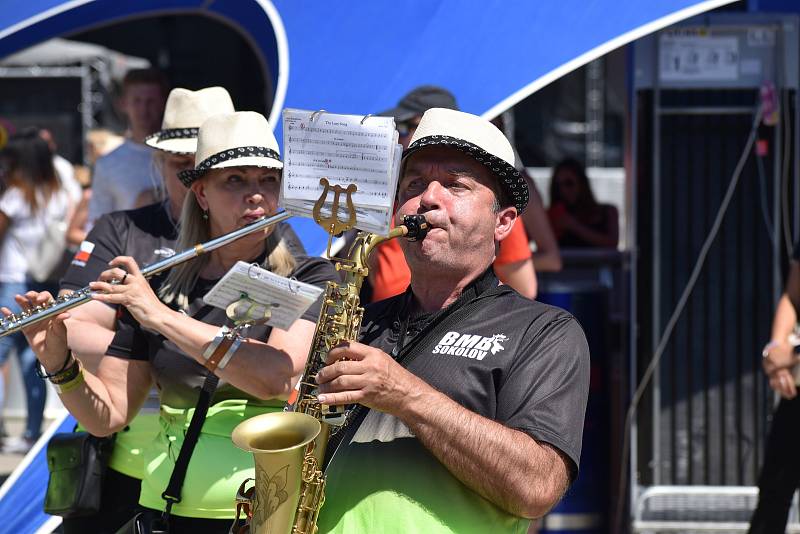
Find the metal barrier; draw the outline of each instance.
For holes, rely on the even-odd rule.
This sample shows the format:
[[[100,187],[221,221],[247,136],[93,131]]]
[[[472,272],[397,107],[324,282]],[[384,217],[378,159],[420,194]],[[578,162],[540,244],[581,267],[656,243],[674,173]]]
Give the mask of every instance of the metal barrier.
[[[750,518],[758,500],[758,488],[749,486],[655,486],[644,489],[637,498],[634,512],[633,531],[645,534],[676,532],[688,533],[695,532],[747,532]],[[797,509],[797,494],[795,494],[789,517],[786,533],[800,533]]]
[[[661,356],[635,414],[630,438],[630,513],[636,532],[745,532],[757,498],[757,480],[764,453],[772,397],[761,369],[759,353],[770,334],[771,318],[783,285],[781,273],[787,248],[781,226],[797,218],[798,153],[797,136],[800,114],[797,107],[798,81],[797,59],[799,18],[791,14],[719,13],[694,19],[636,42],[634,50],[635,73],[633,86],[634,142],[631,184],[636,236],[635,290],[631,353],[632,387],[637,387],[657,352]],[[737,44],[737,58],[758,57],[763,70],[751,78],[743,70],[730,79],[710,78],[702,68],[699,77],[679,79],[666,72],[675,66],[675,51],[692,49],[691,36],[705,35]],[[759,129],[762,151],[746,150],[765,79],[773,80],[781,114],[778,127]],[[685,303],[680,300],[702,256],[702,268]],[[764,30],[773,38],[765,48],[746,36]],[[731,199],[719,226],[714,225],[724,198]],[[715,227],[716,238],[706,242]],[[797,532],[795,516],[790,532]]]

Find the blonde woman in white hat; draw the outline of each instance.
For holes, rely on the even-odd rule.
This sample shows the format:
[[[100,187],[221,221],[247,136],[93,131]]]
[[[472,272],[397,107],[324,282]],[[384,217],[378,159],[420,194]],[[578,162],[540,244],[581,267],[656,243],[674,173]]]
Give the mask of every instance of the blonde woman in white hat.
[[[150,510],[165,510],[163,496],[206,376],[211,371],[220,379],[176,503],[171,506],[170,524],[174,532],[226,532],[234,515],[234,494],[243,480],[254,475],[251,455],[234,447],[230,439],[231,429],[245,418],[281,408],[305,362],[319,308],[315,305],[286,331],[258,325],[251,328],[225,364],[213,368],[208,352],[229,322],[222,310],[205,305],[201,297],[239,260],[258,263],[276,273],[320,286],[337,276],[328,261],[293,254],[279,234],[268,228],[171,270],[166,276],[148,283],[130,257],[116,257],[93,285],[96,301],[124,306],[115,337],[95,373],[78,369],[74,379],[60,385],[62,402],[91,433],[103,435],[122,429],[135,414],[153,382],[159,390],[161,432],[145,452],[146,468],[139,504]],[[215,115],[204,122],[199,131],[195,170],[180,173],[182,181],[190,190],[184,202],[177,248],[181,249],[225,234],[277,211],[281,166],[277,143],[265,118],[253,111]],[[64,339],[63,315],[54,321],[39,323],[26,332],[48,374],[73,365]],[[22,306],[46,301],[48,295],[30,293],[18,300]]]
[[[79,290],[98,278],[113,257],[124,255],[133,257],[139,265],[146,265],[160,260],[175,252],[180,214],[187,190],[176,174],[181,171],[193,169],[199,126],[214,114],[234,112],[234,107],[229,93],[223,87],[210,87],[194,91],[182,88],[173,88],[168,97],[161,130],[146,138],[145,143],[154,149],[153,160],[164,180],[164,196],[161,201],[137,209],[114,212],[101,216],[81,245],[61,284],[60,293],[64,294]],[[102,485],[102,501],[99,513],[63,519],[64,534],[81,534],[85,532],[114,532],[137,510],[142,477],[145,472],[143,450],[159,432],[157,396],[151,396],[135,419],[116,435],[106,477]],[[115,334],[117,308],[98,302],[92,302],[73,310],[67,326],[70,347],[86,368],[94,372]]]

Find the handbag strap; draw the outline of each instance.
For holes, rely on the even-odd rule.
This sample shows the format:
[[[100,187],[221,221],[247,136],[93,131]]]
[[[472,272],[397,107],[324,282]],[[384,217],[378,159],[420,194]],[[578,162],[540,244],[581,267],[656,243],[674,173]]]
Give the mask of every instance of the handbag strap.
[[[211,399],[217,387],[219,379],[215,374],[209,372],[206,377],[202,388],[191,420],[166,489],[161,495],[167,504],[161,519],[166,523],[168,519],[173,505],[181,501],[181,491],[193,451],[196,445],[210,405]]]

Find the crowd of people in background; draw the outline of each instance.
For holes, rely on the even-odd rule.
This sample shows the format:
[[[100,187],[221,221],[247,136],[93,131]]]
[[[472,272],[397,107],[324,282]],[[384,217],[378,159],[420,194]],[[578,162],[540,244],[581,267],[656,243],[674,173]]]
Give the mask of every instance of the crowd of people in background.
[[[0,154],[0,167],[3,173],[2,192],[0,199],[0,237],[2,244],[0,251],[0,302],[7,306],[13,302],[14,295],[24,293],[30,288],[41,290],[53,290],[57,282],[51,275],[39,273],[34,277],[33,271],[40,260],[40,244],[49,245],[48,233],[52,225],[61,224],[70,217],[74,208],[74,202],[53,164],[53,153],[37,129],[26,129],[11,137]],[[24,434],[20,437],[9,438],[4,443],[4,449],[11,451],[25,451],[40,436],[46,397],[45,384],[36,374],[36,358],[20,332],[0,340],[0,362],[4,367],[13,349],[17,354],[24,383],[27,405],[27,420]]]
[[[130,70],[121,83],[120,110],[130,126],[123,137],[101,129],[88,132],[86,138],[88,166],[74,165],[60,155],[53,133],[45,127],[28,127],[12,133],[5,146],[0,147],[0,305],[16,309],[12,296],[31,289],[58,292],[58,284],[96,219],[104,213],[132,208],[163,197],[163,182],[153,158],[153,149],[144,145],[144,139],[160,128],[168,87],[165,75],[154,69]],[[22,436],[8,435],[4,425],[0,427],[3,438],[3,452],[25,453],[41,434],[46,398],[45,382],[37,375],[36,360],[21,333],[0,339],[0,364],[3,370],[0,380],[0,407],[5,399],[5,386],[9,377],[8,357],[16,353],[25,388],[27,412],[25,430]],[[62,247],[56,251],[60,258],[47,275],[31,272],[40,262],[40,249]]]

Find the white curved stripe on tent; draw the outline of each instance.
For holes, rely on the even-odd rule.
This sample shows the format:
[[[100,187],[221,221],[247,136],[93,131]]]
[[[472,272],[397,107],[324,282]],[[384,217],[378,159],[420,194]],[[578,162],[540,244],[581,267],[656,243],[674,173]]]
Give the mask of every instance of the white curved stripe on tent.
[[[276,82],[272,106],[269,115],[268,120],[274,129],[280,118],[280,113],[283,108],[288,88],[289,72],[289,52],[288,39],[283,21],[277,9],[271,0],[253,0],[262,10],[270,22],[275,36],[278,60]],[[96,0],[71,0],[42,12],[0,31],[0,40],[37,23],[90,3]],[[194,8],[190,8],[175,10],[176,13],[190,12],[194,11],[204,15],[219,15],[205,6],[201,5]],[[224,17],[229,25],[233,25],[237,31],[245,37],[250,37],[244,29],[232,20]],[[251,43],[254,52],[261,56],[262,50],[259,46],[255,46]],[[266,66],[262,64],[262,68],[267,75]],[[151,10],[162,14],[162,11]]]
[[[627,32],[596,47],[538,78],[493,106],[482,114],[483,117],[490,119],[495,117],[512,107],[535,92],[572,71],[628,43],[686,19],[724,5],[732,3],[738,0],[707,0],[667,15]]]
[[[268,121],[274,130],[278,122],[283,106],[288,88],[289,72],[289,60],[288,41],[283,21],[278,11],[271,0],[255,0],[264,11],[271,23],[277,46],[278,58],[278,65],[277,82],[273,99],[273,104],[269,114]]]
[[[44,11],[9,27],[4,30],[0,31],[0,40],[30,26],[42,21],[86,4],[96,0],[71,0],[64,3]]]

